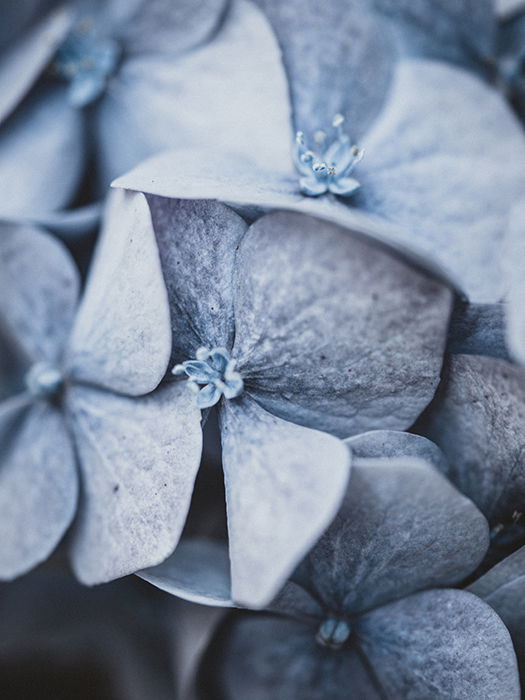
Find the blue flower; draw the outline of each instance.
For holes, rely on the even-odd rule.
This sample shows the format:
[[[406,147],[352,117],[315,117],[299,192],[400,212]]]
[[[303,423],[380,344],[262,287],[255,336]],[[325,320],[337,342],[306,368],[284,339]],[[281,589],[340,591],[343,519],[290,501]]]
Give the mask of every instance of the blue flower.
[[[472,502],[460,494],[431,464],[438,451],[433,444],[413,435],[381,431],[346,440],[353,465],[347,493],[335,520],[304,559],[272,603],[259,613],[235,612],[223,619],[207,652],[201,672],[206,674],[206,688],[231,700],[272,697],[278,700],[341,700],[345,698],[407,698],[484,697],[520,698],[520,690],[515,651],[504,622],[481,598],[458,588],[482,559],[488,544],[488,523]]]
[[[359,182],[349,176],[365,153],[352,143],[342,128],[344,120],[343,115],[336,115],[333,121],[333,126],[336,131],[336,138],[332,141],[327,143],[327,134],[323,131],[317,131],[315,135],[319,151],[317,154],[308,148],[305,142],[305,138],[302,132],[297,132],[294,156],[296,168],[301,175],[300,185],[302,193],[311,196],[317,196],[328,192],[344,197],[352,195],[359,187]]]
[[[185,361],[181,364],[177,364],[172,370],[172,374],[177,375],[187,374],[190,384],[197,393],[197,404],[200,409],[208,408],[218,403],[222,396],[227,399],[237,398],[242,392],[244,385],[241,375],[235,370],[236,362],[230,358],[229,352],[224,348],[214,348],[210,350],[202,346],[196,352],[196,360]]]

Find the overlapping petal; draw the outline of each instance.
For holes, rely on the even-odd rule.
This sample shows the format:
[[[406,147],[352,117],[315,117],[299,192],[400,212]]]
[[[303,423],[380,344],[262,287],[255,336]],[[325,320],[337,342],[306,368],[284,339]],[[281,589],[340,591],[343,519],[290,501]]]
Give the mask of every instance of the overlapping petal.
[[[82,471],[82,499],[71,550],[74,569],[80,580],[90,584],[104,582],[161,562],[174,551],[183,529],[200,460],[202,441],[200,413],[195,404],[193,395],[184,384],[173,384],[157,390],[154,394],[141,398],[131,398],[85,387],[76,387],[69,390],[67,404]]]

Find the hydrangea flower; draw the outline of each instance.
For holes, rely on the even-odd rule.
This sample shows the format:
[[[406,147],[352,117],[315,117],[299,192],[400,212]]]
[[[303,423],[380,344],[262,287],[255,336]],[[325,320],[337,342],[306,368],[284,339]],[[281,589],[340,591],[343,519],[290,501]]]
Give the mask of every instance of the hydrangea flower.
[[[525,440],[523,436],[525,421],[525,372],[522,368],[498,359],[487,357],[452,355],[447,360],[438,394],[416,429],[440,446],[448,458],[449,466],[447,475],[461,491],[474,501],[487,518],[491,526],[491,547],[487,563],[496,561],[525,543]]]
[[[199,698],[221,697],[225,700],[275,698],[279,700],[336,700],[344,698],[520,698],[520,689],[514,649],[506,626],[488,605],[472,593],[455,589],[476,567],[488,546],[488,528],[482,513],[419,455],[431,452],[431,446],[419,444],[417,436],[369,433],[349,440],[354,462],[348,490],[336,519],[302,563],[265,613],[237,612],[230,615],[220,627],[203,663]]]
[[[271,80],[280,65],[276,41],[261,12],[247,0],[208,0],[196,3],[191,0],[93,0],[69,4],[41,18],[40,10],[23,34],[4,49],[0,69],[0,180],[5,184],[0,217],[29,220],[47,224],[49,216],[71,206],[89,165],[91,196],[101,195],[111,180],[151,154],[179,144],[229,148],[233,143],[266,165],[273,161],[280,142],[267,143],[263,119],[273,117],[272,99],[287,91],[283,75],[281,84]]]
[[[0,237],[0,332],[2,339],[0,370],[0,516],[3,537],[0,552],[0,578],[9,579],[26,572],[49,555],[77,515],[70,543],[72,565],[79,579],[86,583],[102,582],[162,561],[176,546],[185,518],[201,453],[200,413],[184,383],[157,388],[168,368],[171,346],[170,316],[165,286],[154,241],[147,207],[142,197],[119,194],[107,211],[103,235],[83,299],[78,307],[79,275],[67,250],[56,240],[37,228],[3,224]],[[172,468],[174,459],[187,467],[180,473]]]
[[[510,242],[516,238],[508,227],[512,209],[522,198],[525,163],[525,134],[502,95],[469,67],[465,49],[463,66],[428,58],[435,52],[419,50],[399,50],[399,42],[388,33],[381,49],[383,24],[376,12],[363,12],[359,5],[342,12],[340,4],[333,2],[321,22],[314,3],[292,3],[296,14],[284,7],[280,32],[292,100],[292,121],[285,103],[270,128],[274,135],[287,133],[291,145],[297,129],[311,145],[318,130],[326,130],[337,113],[345,117],[345,135],[367,153],[354,172],[360,189],[345,189],[351,197],[337,196],[310,180],[310,191],[315,197],[300,196],[303,172],[296,172],[287,147],[268,170],[262,170],[241,152],[237,160],[232,152],[180,150],[153,158],[117,180],[117,185],[166,197],[217,199],[233,205],[247,217],[274,208],[302,211],[334,221],[389,245],[447,279],[481,313],[503,312],[502,301],[517,298],[516,283],[524,277],[519,252]],[[431,3],[437,19],[417,36],[428,36],[435,48],[439,43],[430,28],[442,26],[437,36],[448,36],[447,45],[466,47],[453,21],[457,16],[454,3]],[[496,26],[491,12],[486,30],[476,30],[477,18],[483,15],[485,4],[474,12],[474,24],[466,23],[469,42],[481,41],[478,53],[488,51],[489,37]],[[517,357],[523,355],[523,332],[516,329],[518,311],[509,313],[511,349]],[[404,2],[403,33],[418,24],[411,14],[410,5]],[[327,59],[318,58],[328,45],[328,36],[333,40]],[[469,3],[459,3],[461,17],[468,13]],[[318,70],[308,70],[310,64],[319,60]],[[301,22],[291,21],[300,11]],[[393,13],[398,4],[388,4]],[[336,20],[344,15],[340,28]]]
[[[264,605],[336,513],[348,478],[348,455],[337,438],[379,427],[401,429],[409,427],[431,399],[438,381],[452,298],[449,289],[338,226],[295,213],[277,212],[263,216],[251,226],[224,204],[149,197],[149,206],[170,302],[173,343],[171,367],[175,369],[174,385],[198,384],[199,394],[187,394],[191,406],[219,406],[234,600],[252,605]],[[174,455],[172,470],[186,472],[188,466]]]

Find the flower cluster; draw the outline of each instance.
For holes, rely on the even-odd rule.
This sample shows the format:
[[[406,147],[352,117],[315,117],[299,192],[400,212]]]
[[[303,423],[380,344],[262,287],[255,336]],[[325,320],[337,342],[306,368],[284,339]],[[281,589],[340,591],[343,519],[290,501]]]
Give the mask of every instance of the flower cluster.
[[[44,0],[10,5],[0,32],[0,413],[0,609],[21,609],[36,589],[72,640],[101,637],[96,659],[124,698],[169,697],[173,669],[179,695],[187,700],[518,699],[525,684],[525,262],[524,2],[454,2],[367,0],[208,0],[68,0]],[[0,648],[35,648],[31,624],[16,635],[9,624],[0,635]],[[129,631],[122,616],[143,606],[146,612]],[[66,560],[80,584],[101,584],[91,596],[63,570]],[[134,643],[137,632],[156,639],[149,649]],[[170,634],[176,641],[177,665],[170,667]],[[53,662],[68,655],[60,644],[53,648]],[[107,622],[119,619],[113,641]],[[79,613],[73,630],[68,605]]]

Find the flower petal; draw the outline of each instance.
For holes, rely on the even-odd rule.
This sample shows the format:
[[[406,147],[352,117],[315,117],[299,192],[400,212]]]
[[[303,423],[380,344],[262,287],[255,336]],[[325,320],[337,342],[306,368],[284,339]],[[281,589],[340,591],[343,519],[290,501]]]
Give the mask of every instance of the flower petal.
[[[71,556],[75,573],[82,582],[90,584],[104,582],[159,563],[168,557],[176,547],[185,521],[200,460],[202,441],[200,413],[195,404],[194,396],[185,383],[174,383],[143,398],[128,398],[84,387],[70,389],[68,403],[83,476],[83,498],[72,544]]]
[[[415,700],[422,698],[474,698],[510,700],[521,698],[515,655],[509,633],[501,620],[489,606],[475,596],[464,591],[436,589],[417,594],[373,611],[359,619],[357,632],[363,650],[380,684],[391,697]]]
[[[148,207],[144,196],[116,191],[109,200],[102,233],[91,269],[85,293],[76,320],[69,347],[68,362],[72,377],[76,380],[90,383],[129,395],[138,395],[147,393],[156,387],[164,375],[168,366],[171,348],[170,316],[167,295]]]
[[[389,102],[365,139],[366,155],[359,167],[360,190],[355,205],[398,223],[403,242],[416,246],[447,269],[473,302],[494,303],[501,300],[507,288],[502,269],[502,246],[510,207],[522,196],[525,165],[525,137],[521,127],[499,94],[472,75],[452,66],[426,61],[405,61],[399,66]]]
[[[77,476],[74,453],[70,437],[59,411],[42,400],[30,406],[26,397],[21,396],[10,399],[0,405],[0,526],[2,533],[0,552],[0,579],[11,579],[24,573],[46,559],[54,549],[69,526],[75,512],[77,503]]]
[[[158,566],[143,570],[137,573],[140,577],[159,588],[171,594],[197,604],[224,607],[229,607],[233,605],[230,595],[230,567],[227,546],[222,543],[203,538],[188,538],[180,541],[174,553]]]
[[[377,687],[360,655],[353,648],[344,648],[336,652],[321,648],[316,641],[317,626],[286,617],[239,613],[229,615],[218,630],[200,668],[200,683],[209,693],[208,697],[224,697],[230,700],[267,700],[271,697],[275,700],[345,700],[352,698],[379,700],[386,696],[378,692]]]
[[[496,33],[496,20],[492,0],[441,0],[437,3],[432,0],[372,0],[372,4],[379,13],[384,15],[390,26],[397,28],[405,53],[441,59],[448,62],[460,62],[475,67],[494,52]]]
[[[69,206],[78,188],[83,171],[85,155],[84,115],[67,103],[63,86],[45,86],[35,91],[24,103],[0,128],[0,180],[2,184],[2,200],[0,204],[0,217],[5,218],[13,217],[27,219]]]
[[[234,333],[233,316],[232,283],[235,251],[247,228],[246,223],[232,210],[218,202],[173,200],[149,196],[148,201],[167,287],[172,316],[173,344],[172,362],[183,361],[195,356],[196,351],[201,345],[210,348],[220,346],[231,348]]]
[[[48,361],[53,363],[60,361],[76,310],[79,285],[79,275],[74,262],[66,248],[52,236],[33,226],[5,223],[0,225],[0,326],[19,348],[26,362]]]
[[[63,7],[53,11],[46,17],[16,39],[2,55],[2,66],[0,72],[0,125],[24,98],[52,58],[59,44],[68,31],[71,21],[71,13],[68,8]],[[15,18],[8,15],[15,7],[25,13],[26,8],[20,6],[24,3],[19,2],[6,4],[2,9],[2,25],[9,26],[13,31]]]
[[[511,635],[521,668],[522,682],[525,678],[525,610],[523,603],[525,592],[525,546],[511,555],[492,568],[480,578],[469,586],[469,590],[481,598],[493,608],[506,625]]]
[[[488,528],[485,519],[472,502],[463,496],[435,469],[420,459],[399,456],[385,459],[354,457],[348,492],[336,519],[291,578],[308,590],[329,609],[350,616],[427,587],[448,585],[459,582],[472,572],[481,561],[488,547]],[[376,454],[381,451],[381,442],[369,451]]]
[[[241,243],[237,256],[235,297],[236,339],[232,355],[244,380],[247,391],[268,410],[283,418],[344,437],[376,428],[404,429],[410,426],[432,397],[438,382],[451,303],[449,290],[390,256],[378,248],[358,239],[349,231],[310,217],[283,212],[266,215],[253,224]]]
[[[314,0],[304,0],[300,2],[283,2],[279,0],[258,0],[258,4],[264,9],[271,21],[283,51],[283,60],[288,74],[294,112],[295,127],[311,137],[315,131],[329,126],[336,114],[341,113],[346,117],[353,137],[361,136],[380,107],[388,88],[395,59],[396,48],[386,26],[358,3],[349,3],[345,0],[324,0],[322,7]]]
[[[449,357],[438,394],[417,430],[439,445],[446,455],[451,466],[449,476],[459,489],[473,500],[493,525],[510,522],[514,511],[522,512],[525,499],[525,453],[523,435],[525,420],[525,371],[504,361],[491,358],[461,355]]]
[[[238,0],[233,0],[223,23],[212,39],[182,56],[172,55],[142,56],[126,61],[112,81],[98,113],[102,183],[105,187],[110,181],[149,156],[166,149],[178,146],[197,146],[209,153],[239,151],[264,167],[287,171],[290,166],[290,145],[292,137],[288,89],[277,43],[265,17],[253,4]],[[205,160],[200,163],[203,169],[207,168]]]
[[[296,426],[269,414],[248,397],[224,403],[221,426],[232,576],[232,597],[235,602],[255,608],[268,604],[297,564],[331,521],[338,509],[347,484],[350,458],[347,449],[342,442],[326,434]]]

